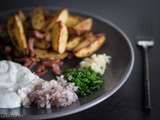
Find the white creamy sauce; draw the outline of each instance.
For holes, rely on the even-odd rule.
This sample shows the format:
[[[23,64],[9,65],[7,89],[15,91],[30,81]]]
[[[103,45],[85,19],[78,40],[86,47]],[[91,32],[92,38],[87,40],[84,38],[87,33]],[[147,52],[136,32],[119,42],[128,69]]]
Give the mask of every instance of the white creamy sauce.
[[[0,99],[1,97],[0,102],[0,108],[14,108],[22,106],[21,105],[21,98],[13,91],[3,90],[5,91],[1,90],[0,93]]]
[[[27,94],[31,91],[35,84],[44,80],[41,79],[37,76],[32,73],[28,68],[24,67],[21,65],[20,64],[9,61],[3,60],[4,61],[0,61],[0,108],[13,108],[20,107],[22,103],[23,104],[27,104],[26,103],[25,99]]]

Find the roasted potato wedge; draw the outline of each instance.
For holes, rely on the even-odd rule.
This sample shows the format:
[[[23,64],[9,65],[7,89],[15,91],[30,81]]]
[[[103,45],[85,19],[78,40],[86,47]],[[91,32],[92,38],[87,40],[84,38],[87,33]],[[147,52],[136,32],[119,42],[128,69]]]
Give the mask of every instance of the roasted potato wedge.
[[[29,24],[31,23],[28,22],[29,18],[26,14],[25,16],[25,13],[21,10],[20,9],[17,13],[17,14],[21,20],[23,24],[24,28],[24,30],[27,36],[28,30],[28,28],[31,26]]]
[[[17,13],[17,14],[20,18],[23,23],[26,19],[26,16],[23,11],[19,10]]]
[[[87,46],[89,46],[92,41],[94,41],[95,37],[92,33],[88,33],[84,35],[81,41],[83,42],[80,42],[80,44],[74,48],[73,52],[74,50],[74,52],[79,50]]]
[[[51,46],[50,42],[48,42],[44,40],[34,39],[34,47],[37,48],[46,50],[47,49]]]
[[[41,30],[45,25],[45,17],[43,8],[39,7],[38,7],[34,9],[33,12],[31,20],[32,21],[32,25],[33,29],[37,30]]]
[[[65,59],[68,55],[68,53],[67,52],[60,54],[59,54],[55,52],[50,52],[46,50],[36,49],[35,48],[35,52],[37,59],[41,60],[46,59],[61,59],[61,60]]]
[[[50,31],[53,27],[56,22],[61,21],[62,23],[66,23],[69,15],[69,13],[67,9],[63,9],[58,12],[57,13],[54,17],[53,15],[53,17],[49,23],[46,28],[47,31]]]
[[[104,34],[101,34],[95,35],[91,33],[93,22],[92,18],[84,18],[79,16],[71,15],[70,15],[68,10],[67,9],[63,9],[52,15],[49,11],[44,11],[43,7],[38,7],[33,10],[33,12],[31,16],[25,15],[22,11],[18,11],[15,15],[10,17],[7,24],[7,28],[9,36],[14,47],[13,48],[15,56],[29,55],[28,53],[34,52],[34,47],[36,56],[39,60],[46,59],[63,59],[69,55],[66,51],[71,52],[78,58],[83,58],[89,56],[99,49],[103,44],[106,38],[105,38]],[[30,40],[27,41],[28,38],[33,38],[30,42]],[[50,51],[47,50],[52,50]]]
[[[63,22],[59,21],[60,22],[56,22],[52,30],[51,35],[52,46],[53,50],[59,53],[60,53],[60,54],[65,52],[68,38],[68,31],[66,26]]]
[[[13,54],[15,57],[19,57],[26,56],[28,53],[28,51],[23,51],[16,48],[13,49]]]
[[[80,22],[82,18],[81,18],[78,16],[73,16],[69,15],[67,20],[66,23],[67,27],[73,27],[77,25],[79,22],[80,24]]]
[[[24,31],[24,29],[21,19],[20,20],[19,16],[15,15],[14,17],[15,21],[13,29],[13,31],[15,38],[15,42],[16,40],[18,44],[20,49],[27,49],[27,45],[26,38]]]
[[[75,26],[71,29],[71,32],[73,32],[73,34],[81,35],[86,32],[90,31],[92,28],[93,20],[91,18],[87,18],[89,19],[86,19],[82,21]]]
[[[68,41],[66,48],[69,52],[70,51],[74,49],[80,42],[81,41],[81,37],[76,37],[72,38],[72,39]]]
[[[7,25],[7,29],[12,42],[12,43],[17,50],[19,50],[20,53],[25,53],[27,48],[26,35],[25,37],[24,28],[22,22],[22,21],[18,15],[15,15],[10,18],[9,19]]]
[[[105,41],[105,39],[106,39],[104,34],[99,34],[97,35],[96,35],[94,39],[88,44],[87,44],[79,49],[78,49],[74,51],[74,55],[79,58],[82,58],[87,57],[94,53],[95,52],[102,46]]]

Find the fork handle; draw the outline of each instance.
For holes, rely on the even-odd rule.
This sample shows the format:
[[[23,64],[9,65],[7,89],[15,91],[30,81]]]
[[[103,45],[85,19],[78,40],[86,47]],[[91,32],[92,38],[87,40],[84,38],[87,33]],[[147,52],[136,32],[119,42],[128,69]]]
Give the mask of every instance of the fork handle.
[[[149,110],[150,108],[151,110],[151,102],[150,87],[150,77],[149,64],[148,49],[148,47],[144,47],[144,94],[145,100],[144,98],[145,102],[145,108]]]

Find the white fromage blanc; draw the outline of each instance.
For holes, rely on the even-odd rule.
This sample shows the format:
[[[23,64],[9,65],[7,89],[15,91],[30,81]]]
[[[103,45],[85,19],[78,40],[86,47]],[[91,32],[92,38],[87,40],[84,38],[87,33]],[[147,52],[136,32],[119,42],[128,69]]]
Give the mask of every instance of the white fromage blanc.
[[[89,58],[85,58],[80,64],[80,67],[85,68],[83,67],[87,68],[86,67],[88,68],[89,67],[96,72],[101,74],[102,76],[104,74],[107,64],[111,63],[110,62],[111,56],[109,56],[105,54],[96,54],[98,55],[94,54]]]
[[[32,73],[28,68],[24,67],[21,65],[20,64],[9,61],[3,60],[4,61],[0,61],[0,108],[14,108],[19,107],[22,105],[20,104],[25,104],[26,101],[25,100],[27,94],[31,91],[35,84],[37,84],[43,80],[41,79],[37,76]]]

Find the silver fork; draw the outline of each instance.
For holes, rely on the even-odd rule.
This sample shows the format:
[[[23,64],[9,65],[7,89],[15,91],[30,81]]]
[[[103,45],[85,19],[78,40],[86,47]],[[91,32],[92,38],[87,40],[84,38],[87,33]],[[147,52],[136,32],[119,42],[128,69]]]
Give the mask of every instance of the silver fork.
[[[144,57],[144,95],[145,99],[144,97],[145,102],[144,100],[145,104],[145,108],[148,109],[146,110],[151,109],[151,103],[150,88],[150,79],[149,64],[149,56],[148,58],[149,54],[148,51],[149,47],[155,46],[154,45],[154,41],[151,39],[152,40],[140,39],[139,40],[137,43],[137,45],[141,47],[143,51]]]

